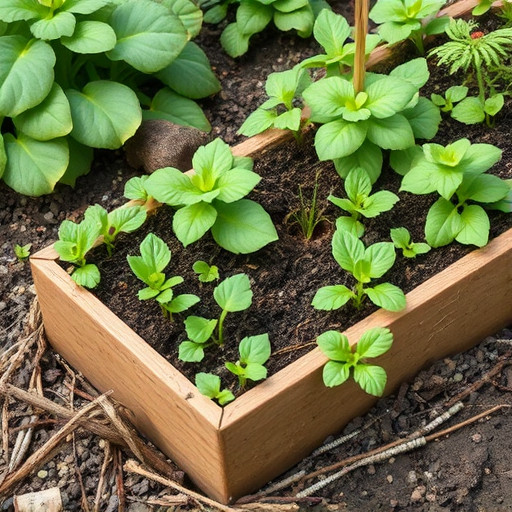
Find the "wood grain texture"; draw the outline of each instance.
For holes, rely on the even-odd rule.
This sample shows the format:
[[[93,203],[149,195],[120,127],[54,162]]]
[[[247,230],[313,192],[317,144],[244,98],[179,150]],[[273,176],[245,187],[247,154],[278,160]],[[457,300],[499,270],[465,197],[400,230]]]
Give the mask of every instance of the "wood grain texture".
[[[218,450],[218,430],[222,409],[198,392],[194,385],[157,353],[88,291],[76,285],[61,267],[54,262],[40,259],[31,259],[32,270],[44,321],[45,331],[53,347],[68,361],[79,370],[102,392],[112,389],[114,397],[131,410],[133,423],[158,446],[178,463],[205,492],[221,500],[225,494],[225,482],[222,466],[222,457]]]

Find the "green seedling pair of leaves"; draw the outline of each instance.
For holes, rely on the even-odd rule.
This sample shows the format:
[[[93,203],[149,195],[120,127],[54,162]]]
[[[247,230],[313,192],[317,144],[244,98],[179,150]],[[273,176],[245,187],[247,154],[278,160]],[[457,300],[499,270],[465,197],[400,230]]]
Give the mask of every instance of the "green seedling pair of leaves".
[[[310,85],[311,80],[307,71],[296,65],[293,69],[281,72],[271,73],[268,77],[265,86],[266,93],[270,97],[248,117],[237,132],[249,137],[253,136],[270,128],[276,128],[293,131],[295,138],[299,140],[303,126],[307,120],[303,122],[301,116],[303,111],[298,106],[294,106],[294,99],[302,94],[303,90]],[[279,109],[285,109],[282,113]]]
[[[221,380],[219,376],[209,373],[200,372],[195,375],[195,384],[200,393],[213,400],[217,400],[220,406],[225,405],[235,399],[234,395],[230,390],[226,389],[221,390]]]
[[[473,144],[464,138],[444,147],[438,144],[424,144],[411,159],[411,154],[402,156],[410,161],[410,169],[405,175],[402,181],[401,189],[416,194],[428,194],[437,191],[441,196],[429,210],[425,227],[426,241],[433,247],[445,246],[455,240],[463,244],[471,244],[481,247],[487,244],[489,235],[490,223],[485,209],[498,209],[506,212],[510,212],[510,203],[507,199],[510,194],[510,184],[496,176],[485,174],[488,169],[500,160],[502,152],[499,148],[489,144]],[[393,161],[394,169],[398,170],[396,163],[402,169],[409,167],[396,156]]]
[[[394,247],[402,250],[404,258],[414,258],[418,255],[425,254],[429,252],[431,248],[428,244],[419,242],[412,242],[410,233],[405,227],[391,229],[390,234]]]
[[[333,76],[319,80],[307,88],[303,94],[305,101],[311,109],[311,121],[322,124],[315,135],[315,147],[320,160],[333,160],[337,171],[344,179],[352,169],[359,167],[364,169],[368,174],[372,183],[376,181],[382,169],[382,149],[401,150],[414,146],[415,138],[430,139],[436,134],[441,118],[439,110],[429,99],[419,97],[419,89],[428,81],[429,73],[425,59],[419,57],[395,68],[388,76],[368,73],[366,75],[364,90],[356,93],[351,82],[339,76]]]
[[[376,305],[390,311],[399,311],[405,308],[406,304],[405,295],[401,289],[390,283],[383,283],[370,287],[366,286],[373,280],[381,277],[393,266],[396,257],[395,248],[391,242],[381,242],[365,247],[362,241],[348,231],[336,230],[332,240],[332,252],[335,259],[341,267],[352,275],[356,281],[355,286],[351,289],[344,285],[325,286],[319,289],[314,296],[312,304],[316,309],[327,310],[338,309],[350,301],[356,308],[360,308],[366,296]]]
[[[14,252],[18,260],[21,261],[27,260],[30,256],[31,246],[32,248],[32,243],[30,243],[22,246],[18,244],[16,244],[13,248]]]
[[[349,172],[344,184],[345,190],[348,198],[339,198],[330,194],[328,200],[351,215],[350,217],[344,216],[338,218],[336,222],[337,229],[348,231],[359,238],[364,234],[364,226],[359,220],[361,217],[370,218],[376,217],[382,213],[391,210],[395,203],[399,201],[399,197],[389,191],[381,191],[371,194],[372,184],[367,172],[361,168],[354,168]]]
[[[193,265],[193,270],[198,276],[199,281],[203,283],[211,282],[219,279],[219,270],[217,266],[213,265],[210,266],[209,264],[201,260],[197,260]]]
[[[180,276],[175,276],[167,278],[163,271],[170,261],[171,257],[171,251],[162,239],[150,232],[145,238],[140,245],[140,250],[141,256],[127,256],[127,260],[131,269],[138,279],[145,283],[148,287],[141,289],[138,293],[139,300],[144,300],[155,299],[159,305],[164,315],[172,320],[172,314],[176,313],[180,313],[188,309],[201,300],[195,294],[188,294],[174,295],[173,287],[183,283],[184,279]]]
[[[252,162],[251,158],[233,157],[229,146],[220,139],[216,139],[205,146],[201,146],[194,154],[192,162],[195,173],[191,175],[185,174],[179,170],[171,167],[160,169],[153,173],[144,183],[147,193],[158,201],[177,208],[173,218],[173,231],[184,246],[191,244],[203,236],[209,230],[217,243],[223,248],[236,254],[253,252],[278,239],[277,233],[269,215],[258,203],[244,198],[260,181],[260,176],[252,171]]]
[[[378,0],[370,12],[368,17],[379,25],[378,32],[381,38],[390,44],[394,44],[409,39],[414,43],[419,53],[424,55],[424,47],[423,40],[424,36],[439,34],[444,32],[451,19],[447,16],[437,17],[438,12],[445,5],[445,0]]]
[[[393,341],[393,336],[388,328],[372,328],[365,332],[361,337],[355,347],[351,347],[346,336],[336,331],[328,331],[320,335],[317,339],[317,343],[320,349],[329,360],[323,368],[323,383],[328,387],[338,386],[348,380],[352,368],[354,379],[366,393],[376,396],[382,396],[387,382],[387,376],[385,370],[379,366],[366,363],[366,359],[381,356],[389,350]]]
[[[207,319],[202,317],[190,316],[184,321],[188,339],[180,344],[179,349],[179,359],[188,362],[200,362],[204,357],[204,350],[212,344],[224,345],[224,322],[228,313],[242,311],[248,309],[252,303],[252,292],[249,279],[246,274],[238,274],[227,278],[214,288],[213,295],[216,302],[222,310],[218,319]]]

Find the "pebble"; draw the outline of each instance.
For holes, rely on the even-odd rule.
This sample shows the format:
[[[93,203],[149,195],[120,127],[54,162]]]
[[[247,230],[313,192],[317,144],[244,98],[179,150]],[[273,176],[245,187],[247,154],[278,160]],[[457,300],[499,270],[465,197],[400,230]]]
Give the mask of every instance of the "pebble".
[[[2,301],[0,301],[0,311],[3,311],[7,306],[6,302]]]
[[[7,275],[8,273],[8,268],[6,266],[2,265],[0,265],[0,275]]]
[[[45,470],[40,470],[37,474],[38,477],[42,479],[44,479],[48,476],[48,472]]]
[[[43,216],[44,219],[49,222],[53,220],[54,218],[54,213],[50,211],[46,213]]]
[[[415,471],[414,470],[410,470],[407,476],[407,483],[412,484],[416,484],[417,482],[417,476]]]
[[[394,499],[391,499],[390,502],[390,507],[392,508],[396,508],[399,504],[398,500]]]
[[[482,435],[478,433],[476,433],[472,435],[471,438],[474,443],[480,443],[482,440]]]
[[[463,374],[461,373],[455,373],[453,377],[453,382],[461,382],[463,379]]]
[[[370,475],[374,475],[376,472],[375,466],[372,464],[373,465],[369,465],[367,469],[367,473]]]
[[[391,484],[392,482],[393,484],[393,476],[391,475],[387,475],[386,478],[387,482]]]
[[[414,489],[412,493],[410,498],[412,502],[418,502],[422,500],[425,493],[425,487],[423,486],[418,486],[418,487]]]

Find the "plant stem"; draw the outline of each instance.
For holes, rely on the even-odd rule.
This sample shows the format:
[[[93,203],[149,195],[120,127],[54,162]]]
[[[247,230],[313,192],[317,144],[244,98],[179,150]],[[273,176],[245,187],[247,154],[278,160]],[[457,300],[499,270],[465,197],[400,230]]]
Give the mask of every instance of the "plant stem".
[[[356,94],[364,89],[365,67],[365,49],[366,37],[368,26],[369,0],[356,0],[355,5],[355,40],[356,46],[354,64],[353,86]]]
[[[223,310],[219,318],[218,325],[218,338],[216,342],[217,344],[222,346],[224,344],[223,331],[223,324],[225,319],[228,312],[227,310]]]
[[[421,29],[416,32],[411,34],[411,39],[414,43],[420,55],[424,55],[425,53],[424,45],[423,40],[423,34]]]
[[[364,296],[364,283],[358,281],[355,287],[355,290],[356,296],[354,299],[354,306],[358,309],[361,307]]]

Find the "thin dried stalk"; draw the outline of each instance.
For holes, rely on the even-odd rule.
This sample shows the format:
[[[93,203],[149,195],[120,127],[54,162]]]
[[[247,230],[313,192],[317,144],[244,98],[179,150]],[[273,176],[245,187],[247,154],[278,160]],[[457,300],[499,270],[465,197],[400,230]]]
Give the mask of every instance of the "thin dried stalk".
[[[369,0],[355,0],[355,39],[356,47],[354,60],[353,83],[356,94],[364,89],[365,67],[365,50],[366,36],[368,29]]]

